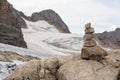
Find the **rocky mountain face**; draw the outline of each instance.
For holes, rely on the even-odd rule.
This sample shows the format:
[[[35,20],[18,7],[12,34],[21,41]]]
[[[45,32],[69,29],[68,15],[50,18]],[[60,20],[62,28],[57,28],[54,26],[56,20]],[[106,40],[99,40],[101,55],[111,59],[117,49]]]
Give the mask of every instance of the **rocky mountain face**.
[[[114,31],[108,32],[106,31],[102,33],[96,34],[97,36],[98,41],[102,46],[115,49],[120,49],[120,28],[118,28]]]
[[[12,7],[14,6],[10,5],[10,9],[12,13],[16,19],[17,23],[17,27],[18,26],[22,28],[27,28],[27,24],[26,23],[23,19],[21,15],[20,16],[19,11]]]
[[[22,19],[18,13],[17,15],[17,11],[6,1],[8,0],[0,0],[0,42],[3,43],[4,43],[17,46],[26,48],[27,47],[25,42],[23,38],[23,33],[22,35],[21,27],[25,27],[27,25],[23,25],[25,24],[24,20],[23,22]],[[22,21],[23,23],[23,24],[21,23]]]
[[[12,45],[26,48],[27,47],[25,42],[23,38],[22,31],[21,33],[21,28],[13,26],[2,24],[0,24],[0,42],[3,43]]]
[[[50,9],[48,10],[44,10],[40,12],[34,13],[30,16],[32,17],[28,17],[23,14],[25,13],[20,12],[21,16],[30,21],[36,22],[34,21],[44,20],[48,22],[50,24],[55,26],[55,28],[57,28],[60,32],[65,33],[70,33],[70,30],[69,30],[67,25],[65,24],[57,13]]]
[[[17,24],[18,27],[27,28],[27,26],[25,22],[22,18],[18,11],[14,8],[13,7],[12,5],[7,2],[7,0],[1,0],[0,3],[0,23],[3,23],[9,25],[16,26]]]

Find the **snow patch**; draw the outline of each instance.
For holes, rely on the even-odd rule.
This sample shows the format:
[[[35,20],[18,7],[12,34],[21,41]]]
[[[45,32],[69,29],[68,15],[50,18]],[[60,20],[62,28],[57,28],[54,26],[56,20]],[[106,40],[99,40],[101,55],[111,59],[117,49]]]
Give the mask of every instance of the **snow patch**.
[[[18,61],[14,60],[13,62],[4,62],[0,61],[0,80],[2,80],[11,73],[9,73],[10,68],[8,69],[7,65],[9,65],[16,64],[16,68],[17,67],[25,63],[25,62]]]
[[[55,56],[59,56],[51,53],[51,55],[49,52],[49,54],[45,51],[47,50],[43,50],[39,48],[39,52],[38,52],[34,50],[23,48],[18,47],[6,44],[0,43],[0,50],[3,51],[10,51],[15,52],[21,55],[28,55],[41,58],[45,58]],[[34,46],[33,45],[33,47],[34,47]]]
[[[82,35],[73,34],[63,33],[58,32],[58,30],[52,25],[51,25],[45,21],[42,21],[32,22],[25,20],[27,24],[28,28],[29,29],[22,29],[24,36],[24,38],[27,43],[28,48],[34,51],[36,51],[47,55],[52,54],[54,55],[52,56],[59,55],[66,55],[74,53],[80,53],[82,42]],[[48,30],[48,26],[51,27],[51,30]],[[78,39],[79,37],[79,41]]]
[[[60,32],[55,28],[56,27],[43,20],[37,21],[36,22],[28,21],[24,19],[28,27],[28,29],[23,29],[23,32],[27,32],[29,31],[29,33],[32,32],[40,32],[38,31],[43,32]],[[26,30],[27,30],[28,31],[26,31]]]
[[[120,28],[120,27],[119,27],[115,25],[111,26],[107,31],[109,32],[110,31],[115,31],[117,29],[115,28]]]

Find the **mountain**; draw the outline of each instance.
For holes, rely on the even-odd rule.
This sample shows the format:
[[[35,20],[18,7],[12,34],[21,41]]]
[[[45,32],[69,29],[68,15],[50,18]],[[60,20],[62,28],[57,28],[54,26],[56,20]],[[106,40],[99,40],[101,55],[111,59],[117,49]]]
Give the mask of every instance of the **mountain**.
[[[106,31],[102,33],[97,34],[98,41],[102,46],[110,48],[120,49],[120,28],[116,28],[116,29],[117,30],[108,32]]]
[[[39,21],[45,21],[53,27],[49,28],[49,30],[52,28],[56,29],[58,33],[59,32],[66,33],[70,33],[70,32],[66,24],[64,23],[60,17],[55,11],[51,10],[45,10],[38,13],[33,13],[31,17],[27,17],[27,16],[23,14],[25,13],[20,12],[14,8],[13,7],[10,3],[7,2],[7,0],[1,0],[0,5],[1,3],[0,7],[1,5],[0,12],[0,21],[1,31],[0,29],[1,33],[1,38],[0,42],[21,47],[27,47],[26,43],[25,43],[21,29],[22,28],[23,28],[27,29],[28,27],[24,19],[28,20],[34,23],[38,22]],[[6,29],[10,30],[8,32],[6,31],[5,30]],[[33,27],[36,28],[36,27],[37,26]],[[43,26],[42,24],[41,26]],[[44,25],[44,22],[43,23]],[[4,29],[3,28],[4,26]],[[12,35],[9,35],[10,34]]]
[[[21,27],[24,27],[20,22],[22,19],[19,14],[17,14],[16,10],[6,1],[8,0],[0,0],[0,42],[3,43],[4,43],[17,46],[26,48],[27,46],[24,40],[23,35],[21,29]],[[24,20],[23,23],[24,25]]]
[[[21,16],[30,21],[34,21],[32,22],[43,20],[47,21],[49,24],[54,25],[55,28],[59,30],[59,32],[66,33],[70,33],[70,31],[68,27],[63,21],[59,15],[54,11],[50,9],[46,10],[44,10],[40,12],[33,13],[31,16],[32,17],[28,17],[23,14],[25,13],[20,12]]]

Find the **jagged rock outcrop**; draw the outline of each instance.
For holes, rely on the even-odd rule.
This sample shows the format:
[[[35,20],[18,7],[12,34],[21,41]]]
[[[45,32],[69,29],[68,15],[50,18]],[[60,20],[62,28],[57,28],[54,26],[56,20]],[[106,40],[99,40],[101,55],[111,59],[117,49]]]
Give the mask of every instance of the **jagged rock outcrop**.
[[[84,43],[84,47],[82,48],[81,55],[82,58],[85,59],[98,60],[98,61],[104,59],[105,56],[107,56],[107,52],[99,46],[97,45],[95,41],[95,38],[94,31],[95,33],[94,28],[91,27],[91,23],[89,23],[85,25],[85,30]]]
[[[43,60],[34,60],[27,62],[29,63],[24,64],[16,69],[16,70],[3,80],[6,80],[39,80],[119,80],[120,61],[120,50],[111,50],[113,51],[109,51],[109,55],[105,59],[100,62],[93,60],[84,60],[80,58],[80,55],[68,56],[54,58],[50,58]]]
[[[23,38],[23,34],[22,34],[20,21],[21,19],[17,13],[16,14],[15,9],[13,9],[11,5],[6,1],[8,0],[0,0],[0,42],[3,43],[4,43],[17,46],[26,48],[27,47],[25,42]]]
[[[12,7],[14,6],[10,5],[10,9],[12,13],[15,17],[17,22],[17,26],[18,26],[22,28],[27,28],[27,24],[26,23],[20,14],[19,11]]]
[[[0,3],[0,23],[6,24],[9,25],[16,26],[16,25],[22,28],[27,28],[27,26],[25,22],[22,18],[22,17],[19,13],[19,11],[18,11],[14,8],[13,7],[10,3],[7,2],[7,0],[1,0]]]
[[[98,42],[99,42],[99,44],[105,47],[110,48],[116,49],[120,49],[120,28],[118,28],[114,31],[109,32],[105,31],[106,32],[96,34]]]
[[[30,21],[34,21],[43,20],[47,21],[48,23],[55,26],[55,28],[56,28],[61,32],[66,33],[70,33],[70,30],[69,30],[67,25],[63,22],[59,15],[54,11],[50,9],[48,10],[44,10],[40,12],[33,13],[31,16],[32,17],[28,17],[23,14],[25,13],[20,12],[21,16]]]

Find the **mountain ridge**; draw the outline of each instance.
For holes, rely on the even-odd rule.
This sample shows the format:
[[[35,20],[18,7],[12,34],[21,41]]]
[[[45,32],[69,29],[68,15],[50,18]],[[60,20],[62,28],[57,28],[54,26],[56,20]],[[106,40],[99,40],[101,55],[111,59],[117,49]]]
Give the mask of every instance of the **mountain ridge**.
[[[105,31],[106,32],[96,34],[99,44],[100,44],[105,47],[116,49],[120,49],[120,28],[116,28],[116,30],[114,31],[109,31],[111,32]]]
[[[30,21],[36,22],[37,21],[44,20],[48,22],[50,24],[56,26],[54,27],[60,31],[60,32],[65,33],[71,33],[68,27],[57,13],[51,9],[46,9],[48,10],[45,10],[38,12],[33,13],[31,16],[26,16],[23,12],[19,12],[22,17]]]

